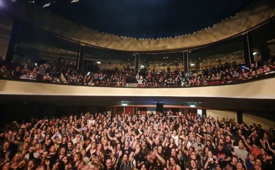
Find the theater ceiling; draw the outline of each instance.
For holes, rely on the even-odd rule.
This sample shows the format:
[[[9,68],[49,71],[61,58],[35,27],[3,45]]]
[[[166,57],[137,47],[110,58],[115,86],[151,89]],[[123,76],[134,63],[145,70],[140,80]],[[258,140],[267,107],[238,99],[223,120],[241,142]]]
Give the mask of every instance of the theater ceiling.
[[[89,1],[81,0],[76,3],[70,3],[70,1],[61,1],[55,0],[45,8],[41,8],[46,4],[20,4],[19,1],[10,5],[7,5],[2,9],[13,16],[20,18],[26,22],[31,23],[48,31],[76,41],[98,47],[112,49],[137,52],[187,49],[199,47],[236,36],[236,35],[244,33],[256,27],[269,20],[275,16],[274,3],[272,0],[251,0],[235,1],[225,0],[212,2],[200,0],[186,2],[177,0],[175,1],[164,1],[166,0],[150,1],[145,0],[137,1],[124,1],[120,2],[112,1]],[[44,2],[43,0],[38,2]]]

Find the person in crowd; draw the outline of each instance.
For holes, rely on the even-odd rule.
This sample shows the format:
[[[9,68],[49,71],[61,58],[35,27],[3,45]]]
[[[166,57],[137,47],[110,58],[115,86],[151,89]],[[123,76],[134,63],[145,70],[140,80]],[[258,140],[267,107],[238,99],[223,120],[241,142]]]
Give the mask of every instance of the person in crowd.
[[[244,145],[242,141],[241,140],[238,142],[238,146],[234,148],[233,154],[239,158],[243,159],[242,160],[246,159],[246,158],[248,154],[248,152]]]
[[[176,162],[174,157],[170,157],[169,161],[167,161],[167,169],[170,170],[181,170],[181,168]]]

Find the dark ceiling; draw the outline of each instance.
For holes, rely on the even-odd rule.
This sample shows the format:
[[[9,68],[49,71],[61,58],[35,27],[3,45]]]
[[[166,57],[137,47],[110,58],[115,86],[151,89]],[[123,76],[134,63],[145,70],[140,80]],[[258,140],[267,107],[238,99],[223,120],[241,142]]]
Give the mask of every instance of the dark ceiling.
[[[80,25],[83,25],[97,30],[101,32],[109,33],[121,36],[124,36],[140,38],[147,38],[170,37],[194,32],[211,26],[231,16],[244,9],[256,0],[213,0],[209,1],[203,0],[115,0],[80,0],[76,3],[71,3],[72,0],[35,0],[36,4],[38,4],[42,7],[46,2],[52,2],[50,6],[46,7],[45,9],[70,20]]]

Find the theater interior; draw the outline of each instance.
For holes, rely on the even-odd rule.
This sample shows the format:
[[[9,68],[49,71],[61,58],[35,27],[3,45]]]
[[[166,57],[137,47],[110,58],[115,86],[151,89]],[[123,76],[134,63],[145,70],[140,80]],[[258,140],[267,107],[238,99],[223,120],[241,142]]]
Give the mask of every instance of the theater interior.
[[[261,125],[262,129],[274,131],[275,123],[275,7],[273,0],[255,0],[231,1],[227,0],[208,2],[201,0],[195,0],[190,2],[157,0],[124,1],[56,0],[0,0],[0,123],[2,132],[5,126],[15,121],[20,122],[49,119],[55,120],[72,115],[82,116],[86,114],[97,115],[104,115],[103,121],[110,117],[127,116],[131,117],[148,115],[157,117],[196,117],[232,121],[240,125],[244,123],[251,125]],[[262,166],[262,169],[268,169],[269,166]],[[205,169],[210,168],[202,163]],[[84,168],[91,168],[92,164]],[[105,167],[106,160],[102,161]],[[55,165],[51,163],[51,169]]]

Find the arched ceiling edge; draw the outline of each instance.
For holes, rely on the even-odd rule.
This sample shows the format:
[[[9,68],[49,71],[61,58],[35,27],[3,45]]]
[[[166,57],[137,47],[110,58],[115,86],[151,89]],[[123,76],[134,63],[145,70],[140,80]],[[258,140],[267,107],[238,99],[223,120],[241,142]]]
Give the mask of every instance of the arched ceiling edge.
[[[59,16],[51,14],[49,11],[43,10],[40,7],[28,4],[9,4],[10,6],[5,10],[10,14],[45,30],[78,42],[101,48],[116,50],[136,52],[153,52],[169,50],[190,49],[202,46],[233,37],[245,32],[250,29],[275,17],[275,9],[274,0],[263,0],[251,5],[246,9],[238,13],[233,17],[227,19],[208,28],[195,32],[191,34],[181,35],[175,37],[152,39],[140,39],[125,37],[121,37],[114,35],[103,33],[78,25]]]

